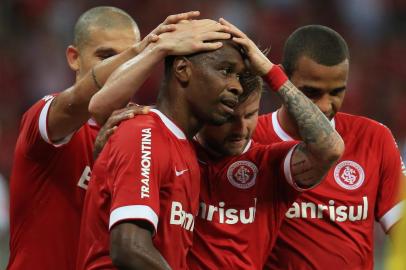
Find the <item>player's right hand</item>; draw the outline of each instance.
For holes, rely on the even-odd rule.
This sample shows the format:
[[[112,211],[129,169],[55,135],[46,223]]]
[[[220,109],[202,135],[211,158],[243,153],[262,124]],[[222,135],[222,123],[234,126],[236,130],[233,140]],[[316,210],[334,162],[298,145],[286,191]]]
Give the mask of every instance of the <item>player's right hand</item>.
[[[122,121],[130,119],[139,114],[145,114],[149,112],[149,106],[143,106],[133,103],[129,103],[129,105],[125,108],[114,111],[100,130],[95,140],[93,154],[95,160],[96,160],[110,136],[113,135],[118,126]]]
[[[134,46],[134,48],[136,52],[136,54],[138,54],[144,50],[150,43],[153,43],[159,40],[159,35],[163,33],[175,31],[176,29],[176,25],[177,23],[193,19],[199,16],[201,12],[197,11],[192,11],[188,12],[171,15],[169,16],[143,39]]]
[[[233,37],[233,41],[242,46],[245,52],[249,59],[250,63],[250,68],[254,74],[262,76],[268,73],[271,68],[272,68],[273,64],[267,57],[246,34],[239,29],[234,25],[222,18],[218,21],[223,25],[228,26],[229,30]]]
[[[216,50],[222,46],[222,42],[209,42],[216,40],[223,40],[231,38],[231,35],[228,33],[229,27],[218,22],[208,19],[201,20],[183,20],[175,26],[175,30],[170,32],[166,32],[159,35],[159,40],[154,44],[159,49],[165,52],[166,55],[187,55],[203,51]]]

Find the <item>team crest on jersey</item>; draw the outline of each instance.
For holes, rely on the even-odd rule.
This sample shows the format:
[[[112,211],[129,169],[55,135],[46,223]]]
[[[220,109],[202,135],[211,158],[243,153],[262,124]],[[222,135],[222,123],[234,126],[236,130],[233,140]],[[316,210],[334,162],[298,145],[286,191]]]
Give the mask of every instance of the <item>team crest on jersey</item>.
[[[227,177],[230,183],[234,186],[241,189],[247,189],[253,186],[254,185],[256,180],[256,176],[258,172],[257,166],[253,163],[249,161],[237,161],[230,165],[227,172]]]
[[[363,183],[365,178],[365,174],[363,168],[357,163],[353,161],[347,160],[339,163],[335,168],[334,173],[334,177],[337,184],[344,188],[349,190],[353,190],[359,188],[362,184]]]

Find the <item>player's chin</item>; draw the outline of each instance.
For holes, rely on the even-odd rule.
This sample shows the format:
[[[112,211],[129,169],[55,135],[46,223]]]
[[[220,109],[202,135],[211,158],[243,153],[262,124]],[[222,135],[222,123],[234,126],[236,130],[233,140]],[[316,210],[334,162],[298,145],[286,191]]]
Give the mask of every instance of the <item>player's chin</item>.
[[[244,140],[244,142],[240,142],[228,141],[224,144],[224,147],[227,153],[227,155],[232,156],[238,155],[242,154],[247,144]]]
[[[227,122],[228,122],[232,115],[228,113],[224,112],[213,112],[209,118],[208,121],[209,123],[207,124],[219,126],[224,124]]]

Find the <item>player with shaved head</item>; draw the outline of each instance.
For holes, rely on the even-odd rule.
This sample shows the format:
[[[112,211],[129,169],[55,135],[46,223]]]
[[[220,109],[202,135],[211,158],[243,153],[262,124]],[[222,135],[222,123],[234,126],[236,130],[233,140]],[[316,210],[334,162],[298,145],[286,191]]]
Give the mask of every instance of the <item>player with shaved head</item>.
[[[23,116],[16,147],[10,185],[10,258],[8,266],[9,270],[24,269],[66,270],[75,268],[80,222],[83,202],[93,163],[93,146],[99,127],[90,118],[88,107],[90,99],[103,85],[108,76],[121,64],[135,56],[149,43],[157,40],[157,34],[174,30],[174,24],[181,20],[196,17],[199,12],[191,12],[170,16],[141,42],[139,30],[135,22],[125,11],[112,7],[96,7],[85,12],[78,20],[75,27],[74,44],[68,47],[66,51],[67,62],[76,75],[76,81],[74,85],[61,92],[46,96],[31,107]],[[133,108],[116,113],[108,124],[113,126],[119,121],[132,116]],[[114,111],[110,110],[108,116]]]

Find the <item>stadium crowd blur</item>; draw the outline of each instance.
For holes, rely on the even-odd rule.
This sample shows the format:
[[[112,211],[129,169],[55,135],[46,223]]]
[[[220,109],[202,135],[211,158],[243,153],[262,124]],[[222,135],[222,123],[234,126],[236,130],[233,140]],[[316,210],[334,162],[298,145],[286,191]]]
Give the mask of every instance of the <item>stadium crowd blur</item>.
[[[132,15],[139,26],[143,35],[147,34],[168,15],[189,10],[200,10],[203,17],[215,19],[225,17],[242,29],[263,48],[271,46],[270,58],[276,63],[280,61],[284,41],[293,30],[302,25],[309,24],[321,24],[331,27],[343,35],[349,45],[351,57],[350,72],[347,95],[342,111],[367,116],[387,125],[393,132],[405,159],[406,153],[406,62],[404,57],[406,53],[406,0],[337,0],[333,1],[313,0],[175,0],[171,1],[159,0],[96,1],[92,0],[1,0],[0,5],[0,188],[7,190],[7,180],[11,170],[13,153],[21,116],[25,110],[40,98],[49,93],[60,91],[73,83],[74,75],[68,68],[65,58],[65,49],[72,39],[73,25],[80,14],[88,8],[99,5],[112,5],[122,8]],[[162,67],[146,83],[134,100],[140,104],[151,104],[155,99],[159,86],[155,83],[162,74]],[[263,112],[270,112],[278,106],[271,95],[264,95],[262,108]],[[6,223],[0,212],[0,235],[1,246],[5,246]],[[0,195],[0,211],[6,209],[7,195]],[[0,270],[5,262],[4,252],[0,251]]]

